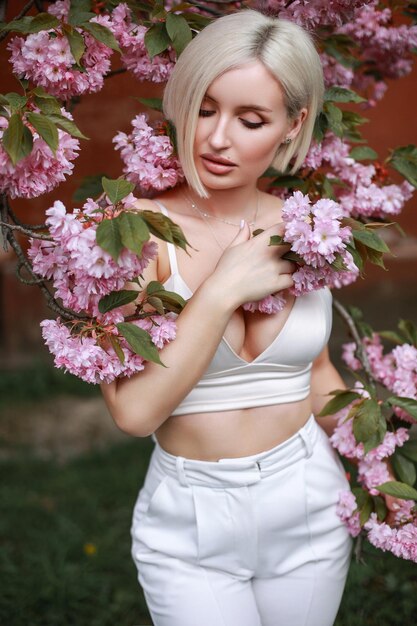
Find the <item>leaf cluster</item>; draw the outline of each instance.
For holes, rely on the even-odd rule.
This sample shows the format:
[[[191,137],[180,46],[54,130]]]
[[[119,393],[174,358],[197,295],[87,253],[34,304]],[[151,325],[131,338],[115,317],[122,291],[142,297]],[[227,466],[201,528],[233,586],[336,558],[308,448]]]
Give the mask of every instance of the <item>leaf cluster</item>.
[[[15,93],[0,94],[0,115],[8,120],[8,127],[4,132],[1,140],[4,148],[14,165],[31,153],[33,148],[33,134],[31,128],[32,126],[50,148],[55,156],[59,143],[58,128],[77,138],[88,139],[79,129],[76,124],[61,113],[61,106],[57,99],[49,94],[41,87],[36,87],[22,95]],[[21,81],[25,89],[26,84]]]

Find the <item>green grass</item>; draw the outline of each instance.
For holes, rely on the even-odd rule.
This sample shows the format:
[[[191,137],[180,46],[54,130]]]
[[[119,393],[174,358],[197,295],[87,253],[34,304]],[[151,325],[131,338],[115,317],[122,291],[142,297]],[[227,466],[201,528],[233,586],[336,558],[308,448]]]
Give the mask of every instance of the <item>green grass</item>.
[[[132,510],[138,489],[142,483],[152,446],[150,439],[137,439],[77,458],[62,467],[55,462],[37,460],[26,453],[0,464],[0,474],[3,478],[0,488],[0,624],[6,626],[131,626],[151,623],[130,555],[130,539],[129,530]],[[366,566],[352,565],[345,594],[336,626],[393,626],[416,623],[417,595],[417,573],[415,565],[368,549]],[[96,553],[90,556],[84,552],[86,543],[95,545]]]
[[[47,399],[60,394],[69,394],[86,397],[100,394],[99,386],[89,384],[68,373],[54,368],[49,361],[40,359],[25,367],[17,368],[12,370],[0,369],[0,409],[11,405],[15,406],[29,404]]]

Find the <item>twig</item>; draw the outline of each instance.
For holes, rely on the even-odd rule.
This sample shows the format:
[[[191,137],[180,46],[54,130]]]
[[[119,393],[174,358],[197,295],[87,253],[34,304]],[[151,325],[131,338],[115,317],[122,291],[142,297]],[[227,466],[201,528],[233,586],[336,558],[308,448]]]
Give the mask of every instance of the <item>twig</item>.
[[[370,365],[368,357],[364,348],[362,340],[356,326],[355,322],[344,306],[338,300],[334,299],[333,302],[333,306],[349,328],[350,333],[356,344],[358,357],[362,364],[369,382],[373,389],[375,389],[374,381],[375,381]]]
[[[39,233],[40,234],[36,234],[29,229],[23,227],[23,226],[7,223],[9,222],[0,221],[0,225],[3,229],[5,228],[21,232],[30,237],[38,239],[48,240],[52,241],[52,237],[48,235]]]
[[[39,287],[44,295],[47,302],[47,306],[58,315],[67,320],[75,320],[73,319],[86,320],[91,318],[88,316],[79,314],[63,307],[55,300],[47,287],[44,280],[35,273],[31,265],[25,256],[22,249],[15,236],[12,230],[8,229],[6,235],[7,239],[14,251],[18,259],[17,273],[18,279],[27,284],[40,286]],[[21,272],[22,269],[26,270],[30,276],[30,280],[23,278]]]
[[[359,534],[356,539],[354,550],[355,559],[357,563],[363,564],[365,563],[363,557],[362,559],[363,534]]]
[[[21,221],[14,212],[11,207],[9,202],[8,201],[7,197],[5,197],[5,202],[7,206],[7,211],[14,223],[24,228],[31,230],[31,231],[36,230],[45,230],[45,224],[34,225],[30,224],[26,224]]]
[[[113,70],[108,73],[104,76],[104,80],[105,79],[109,78],[115,75],[121,74],[126,72],[128,70],[125,68],[118,68],[120,69]]]
[[[35,0],[30,0],[23,8],[18,15],[14,17],[11,21],[18,20],[25,16],[26,14],[32,7],[35,3]],[[6,31],[0,34],[0,42],[4,39],[9,35],[9,31]]]

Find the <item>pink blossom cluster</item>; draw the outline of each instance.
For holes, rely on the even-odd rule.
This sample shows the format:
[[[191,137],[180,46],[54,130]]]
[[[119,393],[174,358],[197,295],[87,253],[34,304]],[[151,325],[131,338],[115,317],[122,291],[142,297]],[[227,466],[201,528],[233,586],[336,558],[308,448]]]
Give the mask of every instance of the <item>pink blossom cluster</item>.
[[[320,26],[340,26],[353,18],[357,9],[369,3],[373,3],[373,0],[295,0],[290,3],[286,0],[259,0],[257,4],[260,9],[276,15],[283,19],[294,21],[305,28],[312,30]]]
[[[62,202],[57,200],[46,212],[47,218],[46,223],[53,241],[33,239],[28,251],[35,273],[52,280],[56,295],[62,302],[64,306],[77,312],[85,311],[89,315],[104,321],[122,321],[123,317],[118,308],[102,316],[98,310],[98,303],[101,298],[113,291],[122,289],[126,282],[139,276],[152,258],[156,256],[157,244],[153,242],[145,242],[141,258],[124,247],[116,263],[110,255],[97,244],[96,233],[98,225],[103,220],[103,214],[98,204],[90,199],[84,205],[82,211],[75,209],[73,213],[68,213]],[[134,199],[131,194],[121,202],[127,211],[132,205]]]
[[[390,551],[396,556],[403,559],[417,562],[417,526],[413,521],[413,516],[411,512],[412,502],[404,501],[401,510],[408,511],[408,519],[412,521],[406,521],[407,517],[403,515],[403,521],[396,525],[392,526],[385,522],[378,521],[376,513],[371,513],[370,517],[364,526],[367,538],[370,543],[383,551]],[[349,491],[340,493],[337,511],[339,516],[346,525],[350,534],[354,537],[360,534],[361,530],[356,499],[353,493]]]
[[[132,11],[126,3],[122,3],[115,7],[110,16],[98,16],[97,21],[111,30],[117,40],[122,51],[121,59],[123,64],[138,80],[146,80],[158,83],[167,81],[173,69],[176,57],[174,52],[170,47],[166,53],[158,55],[151,59],[146,49],[144,40],[147,29],[145,26],[135,23],[132,18]]]
[[[358,269],[354,264],[351,254],[346,250],[346,245],[352,238],[351,228],[340,225],[343,212],[339,204],[329,199],[320,199],[313,206],[308,196],[296,191],[285,201],[282,211],[282,219],[285,224],[284,241],[291,245],[291,250],[300,256],[305,265],[300,266],[293,274],[294,285],[289,291],[296,296],[325,287],[337,287],[356,280],[358,273]],[[258,302],[244,303],[243,308],[251,312],[256,311],[272,314],[284,309],[286,299],[282,296],[270,296]],[[330,265],[336,260],[337,256],[341,257],[347,269],[343,270],[337,270]]]
[[[337,197],[345,216],[389,218],[400,213],[404,206],[405,202],[409,200],[414,192],[414,188],[407,180],[398,185],[394,184],[380,186],[375,182],[376,170],[374,165],[364,165],[349,157],[350,145],[332,133],[328,132],[320,144],[313,141],[303,165],[314,170],[321,168],[329,170],[328,177],[330,181],[334,178],[340,179],[346,186],[336,187]]]
[[[406,397],[417,400],[417,349],[409,344],[398,345],[392,350],[385,354],[381,338],[378,334],[374,333],[372,339],[366,338],[363,341],[372,373],[377,380],[396,395],[402,397]],[[342,357],[348,367],[355,371],[361,369],[361,363],[355,354],[356,344],[352,342],[343,346]],[[403,419],[414,423],[414,419],[403,409],[395,408],[395,412]]]
[[[86,49],[80,61],[85,71],[74,70],[75,60],[71,52],[68,40],[61,28],[57,27],[51,30],[45,30],[22,37],[14,37],[8,45],[11,55],[10,60],[15,74],[31,81],[36,85],[45,88],[49,94],[65,99],[85,93],[91,93],[99,91],[103,87],[104,75],[110,70],[110,57],[113,52],[109,47],[98,41],[86,31],[79,28],[75,29],[83,36]],[[47,8],[48,12],[65,21],[69,10],[70,4],[69,0],[58,0]],[[91,21],[98,22],[99,18],[93,17]]]
[[[362,443],[357,443],[353,433],[353,419],[346,419],[351,406],[338,412],[338,423],[330,440],[332,444],[343,457],[358,460],[358,471],[357,478],[362,487],[372,496],[381,495],[377,488],[381,484],[393,480],[384,459],[392,455],[397,447],[401,447],[409,438],[409,431],[404,428],[399,428],[394,432],[386,432],[383,442],[366,454]],[[393,519],[391,523],[379,522],[374,512],[364,527],[367,532],[367,538],[375,547],[393,552],[396,556],[406,559],[417,560],[417,519],[413,510],[414,502],[406,500],[397,499],[392,505],[394,512]],[[355,495],[350,491],[344,491],[339,494],[339,500],[336,511],[340,518],[346,525],[350,534],[354,537],[358,536],[362,530]]]
[[[89,383],[98,384],[103,382],[109,383],[119,376],[129,377],[145,368],[145,361],[143,357],[134,353],[123,337],[118,336],[118,341],[124,356],[123,364],[111,344],[107,340],[101,343],[97,338],[97,331],[93,326],[90,334],[73,334],[68,327],[59,319],[57,320],[44,320],[41,324],[43,338],[50,351],[54,356],[54,363],[57,368],[61,368]],[[132,323],[148,332],[154,345],[160,350],[168,342],[176,338],[176,326],[172,314],[165,316],[156,315],[145,320],[137,320]],[[103,328],[96,324],[98,330],[105,330],[105,336],[117,335],[117,329],[113,324]]]
[[[348,35],[359,44],[361,51],[361,59],[385,78],[398,78],[410,73],[412,66],[412,50],[417,46],[417,25],[410,26],[403,24],[396,26],[392,26],[392,10],[387,7],[379,9],[376,2],[366,4],[362,3],[356,10],[354,20],[346,23],[338,29],[338,33]]]
[[[132,121],[133,131],[128,135],[121,131],[112,139],[120,153],[125,165],[123,171],[127,178],[137,186],[141,192],[160,191],[173,187],[185,179],[178,159],[174,156],[172,143],[166,134],[157,134],[153,128],[147,123],[147,114],[139,114]]]
[[[148,241],[144,243],[140,257],[124,247],[116,261],[96,243],[97,226],[105,219],[114,216],[114,207],[108,204],[105,208],[89,198],[81,210],[76,209],[73,213],[68,213],[62,202],[57,201],[46,212],[47,218],[46,222],[52,241],[32,239],[28,252],[34,271],[44,278],[52,280],[56,297],[60,299],[64,306],[76,312],[85,312],[92,318],[85,320],[75,320],[70,324],[57,320],[45,320],[41,323],[44,340],[55,358],[55,365],[91,383],[110,382],[118,376],[129,376],[143,369],[145,360],[140,356],[135,354],[125,339],[119,334],[116,324],[125,320],[125,307],[118,307],[104,314],[99,313],[98,304],[101,298],[109,293],[123,289],[127,281],[137,278],[157,252],[157,243]],[[138,319],[131,322],[147,332],[157,349],[161,349],[165,344],[175,338],[176,328],[173,315],[156,315],[143,319]],[[123,364],[109,340],[112,336],[116,337],[124,356]],[[121,201],[123,210],[130,210],[135,200],[134,195],[130,194]]]
[[[32,198],[48,192],[55,188],[60,182],[64,181],[67,175],[71,175],[74,167],[72,161],[78,156],[79,140],[62,130],[58,129],[59,143],[55,155],[44,140],[28,122],[24,122],[33,135],[33,147],[31,153],[13,165],[8,154],[4,149],[1,142],[4,132],[8,126],[8,120],[0,116],[0,192],[7,194],[14,198],[20,197],[27,198]],[[71,114],[62,108],[61,114],[72,120]]]

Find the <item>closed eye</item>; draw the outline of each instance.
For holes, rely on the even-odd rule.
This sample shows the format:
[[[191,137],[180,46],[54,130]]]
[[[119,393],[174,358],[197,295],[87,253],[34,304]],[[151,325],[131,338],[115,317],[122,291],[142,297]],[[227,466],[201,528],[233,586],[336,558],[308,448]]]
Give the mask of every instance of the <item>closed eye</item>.
[[[267,123],[265,122],[253,122],[240,118],[240,120],[244,126],[245,126],[250,129],[256,129],[261,127]]]
[[[209,117],[215,113],[215,111],[213,110],[200,109],[199,112],[199,116],[202,117]]]

